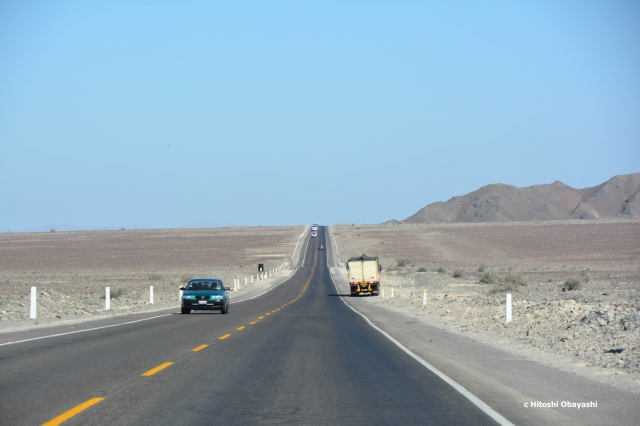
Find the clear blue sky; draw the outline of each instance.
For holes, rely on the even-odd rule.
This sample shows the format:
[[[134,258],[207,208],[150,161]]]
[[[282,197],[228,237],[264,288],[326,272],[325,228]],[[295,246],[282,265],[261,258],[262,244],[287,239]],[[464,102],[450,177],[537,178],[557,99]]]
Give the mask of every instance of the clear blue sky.
[[[598,185],[615,175],[640,172],[640,1],[353,2],[143,1],[1,1],[0,6],[0,230],[17,231],[70,224],[80,227],[180,227],[200,224],[285,225],[304,223],[379,223],[393,218],[402,220],[430,202],[443,201],[495,182],[526,186],[559,180],[578,188]]]

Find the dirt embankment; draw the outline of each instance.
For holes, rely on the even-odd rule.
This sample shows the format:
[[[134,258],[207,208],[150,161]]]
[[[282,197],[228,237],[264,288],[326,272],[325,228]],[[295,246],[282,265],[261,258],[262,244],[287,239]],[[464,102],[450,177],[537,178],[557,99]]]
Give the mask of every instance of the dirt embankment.
[[[380,256],[384,267],[382,278],[386,297],[367,297],[369,302],[402,312],[431,323],[441,324],[454,332],[475,334],[513,347],[538,350],[575,365],[591,369],[599,374],[621,374],[640,381],[639,312],[640,304],[640,222],[562,223],[432,225],[336,226],[334,230],[342,262],[351,256],[364,254]],[[509,288],[513,298],[513,322],[505,324],[505,288]],[[580,289],[568,291],[565,283],[570,277],[579,280]],[[422,305],[423,291],[427,290],[427,306]],[[481,284],[488,277],[493,277],[495,284]],[[392,287],[395,298],[390,298]]]
[[[36,233],[0,233],[0,329],[8,330],[21,323],[29,323],[30,287],[36,285],[38,294],[38,322],[50,322],[105,314],[105,287],[111,287],[111,315],[178,306],[180,285],[195,277],[219,277],[228,287],[233,287],[233,279],[238,278],[244,287],[244,277],[256,276],[258,263],[263,263],[268,270],[290,259],[304,226],[291,227],[273,227],[186,229]],[[150,305],[150,286],[153,286],[154,304]]]

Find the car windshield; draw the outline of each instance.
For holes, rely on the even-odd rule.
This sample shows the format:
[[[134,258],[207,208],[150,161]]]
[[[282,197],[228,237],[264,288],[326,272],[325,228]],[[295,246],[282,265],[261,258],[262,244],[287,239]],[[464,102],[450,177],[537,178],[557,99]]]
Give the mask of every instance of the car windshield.
[[[220,282],[209,282],[200,281],[196,282],[190,282],[187,287],[186,290],[222,290],[222,286]]]

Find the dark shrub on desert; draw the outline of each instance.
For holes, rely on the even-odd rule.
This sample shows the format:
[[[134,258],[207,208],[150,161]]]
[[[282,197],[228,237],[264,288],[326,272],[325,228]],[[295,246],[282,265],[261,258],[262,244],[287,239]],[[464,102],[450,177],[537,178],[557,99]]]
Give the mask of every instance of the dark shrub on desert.
[[[479,282],[483,284],[493,284],[499,281],[499,279],[498,275],[494,272],[490,271],[485,271],[487,272],[482,273],[479,278]]]
[[[581,281],[575,278],[570,278],[565,281],[563,288],[564,290],[569,291],[579,290],[583,287]]]

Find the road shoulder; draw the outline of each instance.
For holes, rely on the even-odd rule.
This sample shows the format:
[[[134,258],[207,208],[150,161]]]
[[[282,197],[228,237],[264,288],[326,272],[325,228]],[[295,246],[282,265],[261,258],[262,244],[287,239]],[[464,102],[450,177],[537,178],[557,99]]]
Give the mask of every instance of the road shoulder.
[[[458,335],[434,326],[419,322],[415,318],[373,305],[362,298],[352,298],[347,296],[342,299],[415,354],[438,369],[471,392],[509,420],[517,424],[534,424],[538,425],[579,423],[586,424],[636,424],[640,414],[640,407],[637,403],[638,394],[536,362],[519,355],[493,347],[469,337]],[[348,296],[349,290],[342,268],[330,268],[340,294]],[[587,403],[597,400],[597,407],[580,409],[561,407],[563,401],[574,403]],[[539,408],[524,407],[532,402],[558,402],[559,407]]]

